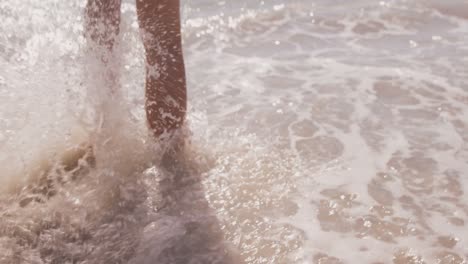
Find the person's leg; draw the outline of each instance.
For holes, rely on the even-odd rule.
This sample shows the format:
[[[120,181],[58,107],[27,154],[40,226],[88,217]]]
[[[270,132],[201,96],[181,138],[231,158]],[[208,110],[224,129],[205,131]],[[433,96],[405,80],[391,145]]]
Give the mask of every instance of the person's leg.
[[[100,120],[95,121],[101,123],[103,119],[108,120],[112,117],[118,115],[115,109],[119,109],[117,106],[121,104],[122,98],[120,89],[118,60],[119,56],[115,56],[115,43],[119,34],[121,11],[120,13],[121,0],[87,0],[87,4],[85,10],[85,35],[87,42],[87,59],[86,72],[88,80],[87,88],[88,90],[89,101],[95,109],[97,116]]]
[[[167,132],[171,132],[178,128],[184,123],[187,102],[185,73],[183,56],[182,51],[179,0],[136,0],[138,18],[139,22],[146,54],[146,102],[145,106],[148,123],[152,133],[156,138]]]
[[[102,53],[110,54],[114,46],[116,37],[119,33],[120,17],[120,10],[121,0],[88,0],[85,12],[85,33],[88,40],[93,42],[91,46],[94,48],[103,49]],[[104,55],[103,59],[105,59]]]

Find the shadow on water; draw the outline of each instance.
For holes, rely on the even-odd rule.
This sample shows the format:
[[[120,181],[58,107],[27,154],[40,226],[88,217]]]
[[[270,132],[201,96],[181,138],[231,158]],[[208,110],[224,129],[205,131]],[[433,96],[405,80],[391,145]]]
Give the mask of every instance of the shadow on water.
[[[221,227],[205,196],[204,187],[202,183],[202,171],[198,163],[193,160],[193,154],[188,151],[179,151],[171,149],[163,157],[159,171],[161,179],[159,183],[160,193],[159,209],[149,217],[149,222],[146,226],[140,241],[140,245],[134,258],[128,263],[137,264],[164,263],[178,264],[189,263],[243,263],[235,251],[224,239]]]

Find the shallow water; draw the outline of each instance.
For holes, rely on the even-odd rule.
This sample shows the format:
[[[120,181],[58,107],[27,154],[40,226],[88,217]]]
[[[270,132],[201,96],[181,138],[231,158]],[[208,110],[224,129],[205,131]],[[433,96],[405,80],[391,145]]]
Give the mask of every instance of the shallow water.
[[[147,138],[143,115],[144,63],[133,1],[123,3],[122,32],[116,64],[120,69],[122,93],[103,126],[93,124],[99,102],[108,99],[108,91],[100,89],[99,66],[87,54],[83,31],[82,10],[86,1],[4,1],[0,3],[0,169],[0,263],[413,263],[465,263],[468,256],[468,198],[466,192],[468,184],[468,5],[463,1],[416,0],[412,1],[236,1],[188,0],[183,3],[183,35],[190,103],[187,132],[191,140],[185,152],[161,157],[160,152]],[[76,165],[73,156],[87,151],[82,145],[90,142],[95,147],[95,158],[84,158]]]

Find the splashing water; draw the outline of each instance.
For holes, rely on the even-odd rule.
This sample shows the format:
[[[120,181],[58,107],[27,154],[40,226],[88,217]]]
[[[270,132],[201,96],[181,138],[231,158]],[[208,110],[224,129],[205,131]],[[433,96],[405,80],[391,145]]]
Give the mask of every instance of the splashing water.
[[[183,36],[190,105],[188,120],[189,141],[183,153],[168,152],[164,157],[147,136],[143,107],[144,60],[133,0],[122,3],[122,21],[115,67],[120,71],[121,91],[111,100],[100,79],[102,67],[86,53],[86,42],[83,36],[83,10],[86,1],[4,1],[0,3],[0,165],[0,263],[415,263],[465,263],[468,256],[467,228],[468,212],[468,88],[468,6],[464,1],[404,0],[376,1],[236,1],[188,0],[183,3]],[[95,123],[103,101],[113,107],[105,107],[106,122]]]

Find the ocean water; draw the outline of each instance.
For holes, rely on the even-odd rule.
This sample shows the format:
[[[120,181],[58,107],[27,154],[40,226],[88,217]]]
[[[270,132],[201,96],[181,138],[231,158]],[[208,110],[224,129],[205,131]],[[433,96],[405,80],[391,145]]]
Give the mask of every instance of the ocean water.
[[[112,67],[120,72],[119,92],[109,92],[104,81],[105,69],[88,50],[83,31],[85,1],[33,0],[1,0],[0,8],[0,263],[306,263],[467,263],[468,256],[468,2],[460,0],[357,0],[234,1],[186,0],[182,2],[183,37],[189,96],[188,122],[183,132],[187,147],[182,152],[163,154],[163,146],[155,145],[148,136],[143,112],[144,60],[133,1],[123,1],[121,33]]]

